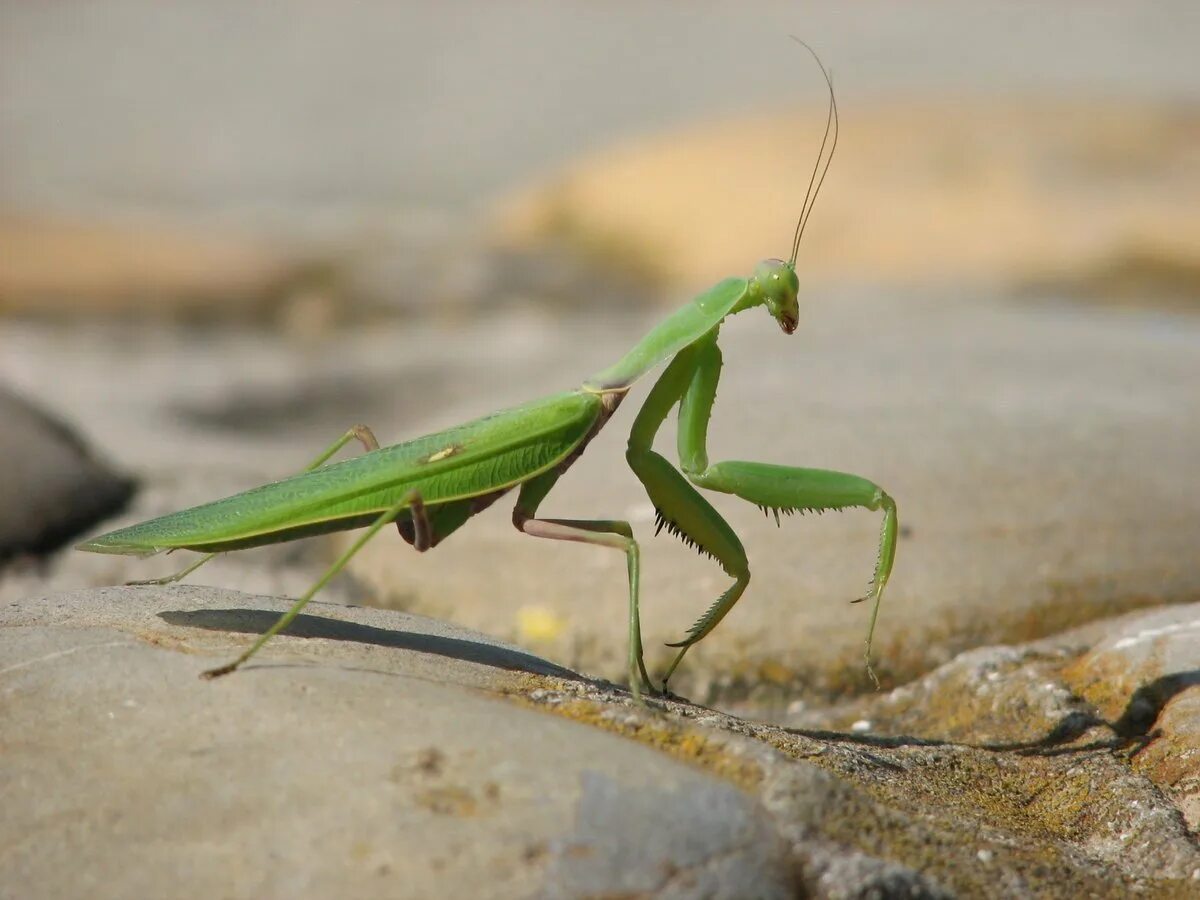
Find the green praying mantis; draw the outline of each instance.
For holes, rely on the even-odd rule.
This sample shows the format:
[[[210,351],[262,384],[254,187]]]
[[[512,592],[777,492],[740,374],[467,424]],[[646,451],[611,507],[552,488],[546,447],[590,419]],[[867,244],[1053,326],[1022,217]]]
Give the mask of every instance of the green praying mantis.
[[[165,584],[180,580],[220,553],[366,526],[366,530],[280,618],[231,663],[203,672],[208,679],[234,672],[280,632],[377,532],[394,522],[402,538],[420,553],[438,546],[473,517],[516,488],[518,492],[511,520],[517,530],[534,537],[609,547],[626,554],[628,575],[628,678],[635,702],[654,689],[644,662],[639,613],[640,546],[626,520],[539,518],[538,510],[545,497],[615,413],[633,386],[662,363],[668,363],[633,421],[625,458],[657,510],[657,525],[715,560],[733,581],[688,630],[662,680],[662,692],[688,650],[711,633],[744,594],[751,576],[747,555],[736,533],[697,488],[734,495],[774,514],[859,508],[883,512],[879,551],[869,594],[872,604],[865,654],[871,676],[871,647],[881,599],[893,565],[898,528],[896,504],[884,490],[865,478],[840,472],[743,461],[710,462],[705,441],[723,361],[717,338],[725,318],[763,305],[787,335],[797,328],[799,282],[795,269],[801,239],[837,144],[838,117],[831,76],[817,57],[830,93],[825,133],[794,234],[790,260],[768,259],[758,264],[750,278],[726,278],[663,320],[615,364],[585,380],[578,389],[545,397],[430,435],[383,448],[365,425],[351,428],[297,475],[225,498],[100,535],[78,546],[86,551],[142,555],[183,548],[207,554],[175,575],[139,584]],[[669,412],[678,405],[678,469],[653,449],[654,440]],[[339,450],[356,438],[367,452],[350,460],[328,463]]]

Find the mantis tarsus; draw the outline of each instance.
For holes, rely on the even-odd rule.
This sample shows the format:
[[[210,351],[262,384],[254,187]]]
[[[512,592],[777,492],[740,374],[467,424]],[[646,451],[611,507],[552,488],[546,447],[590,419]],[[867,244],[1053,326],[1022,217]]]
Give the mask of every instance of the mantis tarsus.
[[[628,675],[634,699],[653,689],[644,664],[639,618],[639,546],[627,521],[540,518],[536,513],[545,496],[614,414],[632,386],[661,363],[669,362],[633,422],[626,459],[656,508],[658,525],[714,559],[734,581],[674,646],[679,649],[663,677],[663,690],[688,649],[715,629],[744,593],[750,578],[749,564],[739,537],[696,488],[736,495],[773,513],[859,507],[885,514],[870,597],[873,601],[866,645],[867,671],[879,603],[893,563],[897,531],[896,504],[881,488],[859,476],[824,470],[738,461],[709,462],[705,440],[722,363],[717,337],[725,317],[763,305],[787,335],[797,327],[799,282],[794,268],[802,235],[837,143],[838,119],[831,78],[822,64],[830,99],[826,131],[796,227],[790,260],[770,259],[759,263],[751,277],[723,280],[662,321],[616,364],[587,379],[578,389],[540,399],[428,436],[381,449],[368,428],[352,427],[300,474],[229,497],[107,533],[78,546],[88,551],[143,555],[181,548],[208,554],[177,574],[146,584],[178,581],[218,553],[366,526],[366,530],[301,598],[232,663],[203,673],[210,678],[233,672],[285,627],[374,534],[391,523],[419,553],[437,546],[471,518],[514,488],[519,489],[512,520],[518,530],[535,537],[612,547],[626,554],[629,585]],[[678,404],[678,469],[651,447],[670,410]],[[337,451],[356,438],[368,452],[350,460],[326,464]]]

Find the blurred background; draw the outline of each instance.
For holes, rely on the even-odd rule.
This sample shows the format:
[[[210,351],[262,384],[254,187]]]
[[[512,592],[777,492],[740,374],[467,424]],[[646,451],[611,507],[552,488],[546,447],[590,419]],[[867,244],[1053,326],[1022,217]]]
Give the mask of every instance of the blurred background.
[[[1194,2],[1124,3],[450,3],[0,2],[0,447],[11,462],[0,476],[0,594],[15,596],[165,574],[179,562],[95,558],[53,549],[73,535],[169,511],[296,470],[348,425],[365,421],[388,443],[574,385],[621,354],[661,314],[719,278],[749,272],[760,257],[785,256],[825,126],[827,93],[814,62],[788,35],[810,42],[834,74],[842,138],[799,254],[804,320],[790,343],[764,320],[730,322],[712,454],[860,471],[897,496],[906,532],[881,630],[880,671],[897,684],[973,644],[1029,638],[1128,608],[1198,599],[1200,352],[1200,9]],[[750,594],[680,674],[695,696],[764,709],[862,689],[863,610],[847,606],[870,574],[877,521],[866,512],[774,527],[754,511],[723,504],[758,567]],[[503,503],[426,559],[383,537],[327,598],[401,606],[507,637],[564,664],[621,677],[624,565],[602,550],[546,546],[513,533]],[[644,385],[547,504],[550,515],[625,516],[649,539],[654,515],[623,462],[624,433]],[[721,573],[662,536],[647,555],[646,626],[652,641],[675,639],[725,586]],[[201,580],[249,591],[298,594],[333,551],[328,540],[213,563]]]

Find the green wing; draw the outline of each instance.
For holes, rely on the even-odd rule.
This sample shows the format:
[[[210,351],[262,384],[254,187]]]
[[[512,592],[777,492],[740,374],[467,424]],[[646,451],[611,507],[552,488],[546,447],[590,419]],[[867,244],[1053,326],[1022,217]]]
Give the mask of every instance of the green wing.
[[[555,395],[499,412],[438,433],[384,448],[228,497],[104,534],[79,545],[79,549],[96,552],[146,555],[172,548],[215,550],[252,546],[365,525],[400,500],[407,491],[416,487],[428,506],[485,495],[512,486],[553,467],[570,453],[590,431],[602,404],[598,396],[580,391]]]

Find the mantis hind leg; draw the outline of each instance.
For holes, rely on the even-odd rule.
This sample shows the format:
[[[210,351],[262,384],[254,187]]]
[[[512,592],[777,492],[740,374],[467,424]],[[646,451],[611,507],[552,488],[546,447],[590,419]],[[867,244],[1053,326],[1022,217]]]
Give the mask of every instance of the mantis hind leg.
[[[513,514],[513,524],[517,529],[530,536],[553,540],[577,542],[609,547],[620,550],[626,554],[629,585],[629,620],[628,673],[630,689],[636,703],[642,703],[641,690],[654,691],[644,664],[639,609],[640,552],[629,522],[615,520],[584,520],[535,518],[536,509],[562,473],[555,471],[537,477],[522,485]]]
[[[329,583],[378,531],[396,520],[402,511],[412,506],[423,506],[419,492],[413,489],[407,492],[391,507],[382,513],[362,535],[336,560],[326,570],[307,592],[244,652],[229,664],[205,671],[201,677],[211,679],[231,673],[247,661],[273,637],[286,628],[314,596]]]
[[[736,495],[774,514],[777,524],[781,512],[786,514],[860,508],[884,513],[879,542],[879,552],[869,593],[855,602],[871,599],[873,603],[866,641],[865,654],[868,671],[878,687],[878,680],[871,665],[872,642],[882,594],[891,573],[894,560],[898,528],[896,504],[890,496],[875,484],[860,476],[827,470],[791,467],[752,462],[726,461],[707,466],[703,471],[688,474],[691,481],[704,488]]]
[[[348,443],[352,440],[357,440],[364,446],[364,453],[378,450],[380,446],[374,434],[368,426],[359,424],[349,429],[329,446],[301,471],[307,472],[320,467]],[[130,586],[153,585],[161,586],[174,583],[183,579],[217,556],[219,552],[209,552],[182,569],[170,575],[155,579],[140,580],[125,582]]]

